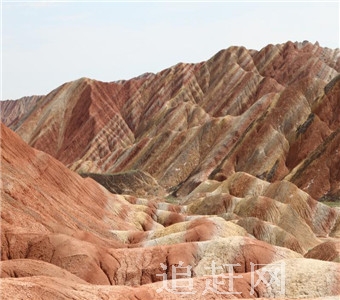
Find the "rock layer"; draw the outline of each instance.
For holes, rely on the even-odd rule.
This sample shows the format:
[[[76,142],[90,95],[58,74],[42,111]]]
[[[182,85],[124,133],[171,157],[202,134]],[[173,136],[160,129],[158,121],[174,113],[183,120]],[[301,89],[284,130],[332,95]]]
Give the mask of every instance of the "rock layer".
[[[14,104],[0,103],[5,109],[4,122],[17,132],[24,140],[34,147],[50,154],[77,172],[114,173],[135,170],[146,172],[156,179],[163,188],[179,195],[186,195],[207,178],[222,180],[237,172],[245,172],[270,182],[286,178],[318,200],[339,200],[339,183],[340,155],[338,150],[339,140],[339,89],[340,51],[321,47],[317,44],[289,42],[281,45],[269,45],[260,51],[248,50],[243,47],[231,47],[218,53],[207,61],[196,64],[179,64],[155,74],[148,74],[126,81],[106,83],[84,78],[63,85],[27,108],[26,112],[16,117],[21,120],[14,123],[9,108]]]
[[[307,43],[288,43],[280,45],[270,45],[259,51],[233,47],[221,51],[209,60],[198,64],[179,64],[156,74],[148,74],[126,81],[106,83],[84,78],[63,85],[46,96],[27,98],[17,101],[1,102],[2,120],[16,132],[1,124],[1,291],[3,299],[190,299],[273,298],[336,299],[340,293],[339,241],[340,235],[340,210],[323,204],[323,200],[338,201],[340,191],[339,88],[340,52]],[[233,286],[227,279],[232,270]]]
[[[192,268],[190,275],[196,292],[204,296],[207,280],[213,280],[208,270],[214,263],[218,266],[227,264],[235,266],[233,270],[239,276],[234,286],[239,293],[250,296],[250,279],[253,273],[252,263],[262,266],[277,263],[283,259],[284,264],[290,264],[290,259],[299,259],[293,265],[298,268],[305,263],[302,254],[307,252],[307,247],[315,247],[305,255],[321,259],[317,249],[330,248],[331,261],[336,261],[334,246],[322,243],[315,234],[320,234],[317,224],[323,224],[324,234],[332,233],[340,219],[338,211],[315,201],[292,184],[288,183],[295,201],[290,205],[281,202],[280,187],[243,173],[239,173],[224,182],[205,182],[187,196],[186,205],[175,205],[163,202],[160,197],[145,199],[127,195],[113,195],[98,183],[88,178],[84,178],[69,170],[53,158],[26,145],[18,136],[2,125],[1,146],[3,180],[1,225],[2,229],[2,292],[6,299],[20,297],[29,290],[38,300],[42,292],[56,297],[61,290],[65,298],[78,297],[86,299],[103,295],[116,299],[117,294],[145,299],[152,297],[156,299],[177,299],[172,290],[162,290],[161,274],[167,274],[168,280],[176,280],[170,270],[181,263]],[[322,292],[322,296],[335,295],[339,292],[337,288],[340,279],[334,275],[339,269],[337,262],[331,262],[327,274],[331,277],[327,291]],[[279,287],[270,288],[257,285],[256,297],[271,297]],[[288,296],[292,298],[300,294],[294,288],[298,279],[288,277],[290,283]],[[321,212],[325,219],[315,217],[312,213],[299,215],[311,206]],[[219,216],[211,214],[204,202],[217,204],[222,200],[217,213],[215,205],[211,206]],[[320,295],[320,289],[309,290],[309,297]],[[226,299],[230,298],[228,287],[223,286],[220,292],[224,292]],[[209,296],[218,299],[219,294],[213,291]],[[162,265],[166,267],[167,273],[163,273]],[[99,287],[109,285],[113,288]],[[248,189],[244,189],[248,180]],[[289,275],[295,272],[291,269]]]

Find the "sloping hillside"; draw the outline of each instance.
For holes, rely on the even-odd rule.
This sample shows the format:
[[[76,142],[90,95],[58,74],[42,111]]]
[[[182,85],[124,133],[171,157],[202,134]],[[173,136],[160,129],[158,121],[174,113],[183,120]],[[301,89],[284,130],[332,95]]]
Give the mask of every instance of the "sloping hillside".
[[[148,74],[126,81],[106,83],[84,78],[65,84],[46,95],[1,102],[1,239],[0,286],[2,299],[228,299],[236,298],[337,299],[340,294],[340,209],[327,206],[322,201],[340,201],[340,51],[320,47],[316,44],[290,42],[280,45],[270,45],[259,51],[236,47],[223,50],[207,61],[196,64],[179,64],[156,74]]]
[[[233,47],[220,51],[208,61],[196,64],[179,64],[156,74],[149,74],[126,81],[106,83],[84,78],[63,85],[38,101],[34,106],[28,104],[26,113],[20,112],[16,123],[11,115],[13,103],[1,103],[4,114],[2,119],[30,145],[53,156],[72,169],[80,172],[113,173],[135,170],[146,172],[156,179],[161,186],[175,195],[185,196],[206,179],[222,181],[237,172],[244,172],[270,182],[286,179],[292,182],[316,199],[339,200],[340,182],[339,126],[340,122],[339,88],[340,52],[308,43],[288,43],[279,45],[269,45],[260,51],[248,50],[243,47]]]

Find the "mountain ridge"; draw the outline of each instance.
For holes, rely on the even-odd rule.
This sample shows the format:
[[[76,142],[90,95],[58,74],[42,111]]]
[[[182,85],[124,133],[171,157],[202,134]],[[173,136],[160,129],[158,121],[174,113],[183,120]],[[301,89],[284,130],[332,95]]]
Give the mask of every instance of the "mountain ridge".
[[[258,51],[234,46],[219,52],[207,61],[196,64],[177,64],[156,74],[148,74],[126,81],[106,83],[85,78],[64,84],[46,96],[26,115],[20,118],[20,124],[11,127],[29,144],[52,155],[73,170],[102,173],[113,173],[139,169],[148,173],[169,191],[177,191],[184,196],[201,182],[209,178],[226,178],[236,171],[243,171],[270,181],[296,177],[289,175],[296,166],[303,163],[309,153],[319,147],[338,126],[337,116],[338,106],[337,96],[339,83],[336,79],[340,69],[340,49],[320,48],[317,44],[288,42],[280,45],[269,45]],[[337,183],[330,182],[308,189],[314,198],[321,199],[326,195],[338,195],[340,189]],[[282,145],[273,153],[264,140],[260,147],[267,150],[263,152],[251,149],[259,134]],[[307,188],[310,178],[294,181]],[[334,120],[331,126],[325,114],[330,114]],[[178,180],[173,175],[180,167],[181,171]],[[216,138],[209,137],[209,132],[215,132]],[[10,125],[10,119],[2,118]],[[169,153],[178,153],[173,158]],[[181,148],[183,141],[187,146]],[[340,165],[337,158],[335,165]]]
[[[337,299],[340,294],[340,208],[327,206],[322,201],[340,201],[340,50],[323,48],[317,44],[288,42],[280,45],[269,45],[258,51],[239,47],[231,47],[220,51],[209,60],[195,64],[180,63],[156,74],[144,74],[133,79],[107,83],[85,78],[63,84],[45,96],[29,97],[17,101],[1,102],[1,145],[1,236],[0,291],[3,299],[80,299],[228,299],[232,298],[257,299]],[[224,278],[229,278],[229,284],[222,284]],[[186,273],[173,273],[185,269]]]
[[[254,287],[257,298],[270,299],[282,292],[276,284],[269,286],[261,283],[261,277],[256,273],[254,278],[260,282],[255,288],[250,278],[251,261],[274,271],[278,264],[285,264],[286,272],[285,299],[298,299],[302,292],[309,299],[335,299],[340,292],[339,262],[340,211],[317,202],[290,182],[269,183],[245,173],[238,173],[222,182],[212,181],[201,184],[186,199],[187,204],[175,205],[164,202],[165,198],[137,198],[133,196],[112,194],[92,179],[80,177],[51,156],[29,146],[5,125],[1,125],[2,199],[1,230],[1,293],[4,299],[18,299],[30,293],[36,299],[43,299],[42,295],[64,299],[99,299],[104,296],[113,299],[128,297],[146,299],[179,299],[173,290],[158,290],[165,284],[157,274],[163,274],[162,265],[170,269],[182,263],[193,268],[191,276],[195,294],[204,294],[207,280],[215,278],[207,271],[211,258],[219,265],[228,263],[237,266],[234,271],[240,279],[235,280],[233,287],[221,286],[227,300],[234,290],[242,293],[243,298],[254,297],[250,294],[250,286]],[[221,295],[211,292],[210,299],[221,299]],[[185,299],[194,299],[198,295],[190,294]],[[177,277],[167,277],[171,283]],[[320,271],[325,274],[320,282]]]

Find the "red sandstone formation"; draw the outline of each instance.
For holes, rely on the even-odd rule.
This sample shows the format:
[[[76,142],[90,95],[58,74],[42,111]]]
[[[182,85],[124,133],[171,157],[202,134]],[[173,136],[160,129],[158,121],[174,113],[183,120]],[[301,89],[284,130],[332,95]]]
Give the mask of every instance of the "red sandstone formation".
[[[338,201],[340,194],[340,121],[339,117],[340,81],[340,51],[320,47],[316,44],[289,42],[281,45],[270,45],[259,51],[236,47],[221,51],[209,60],[198,64],[180,64],[156,74],[149,74],[127,81],[107,83],[83,78],[63,85],[46,96],[24,98],[17,101],[1,102],[2,120],[10,129],[1,124],[1,291],[3,299],[207,299],[254,298],[267,299],[283,296],[281,282],[285,278],[285,299],[337,299],[340,292],[339,242],[340,236],[340,210],[323,204],[323,200]],[[224,284],[218,284],[218,292],[212,288],[217,276],[227,276],[231,264],[234,276],[232,287],[224,277]],[[174,276],[173,270],[180,267],[186,270],[182,278]],[[220,268],[217,275],[212,273],[212,264]],[[174,290],[170,288],[183,283],[187,286]],[[280,275],[276,280],[269,280],[273,274]]]
[[[1,115],[0,113],[1,122],[5,122],[7,126],[9,126],[13,129],[17,128],[25,118],[44,97],[45,96],[34,96],[30,97],[24,97],[18,100],[12,100],[1,102]]]
[[[245,172],[270,182],[286,178],[318,200],[339,200],[339,184],[340,154],[337,150],[339,143],[339,89],[340,52],[308,43],[288,43],[279,45],[269,45],[260,51],[248,50],[242,47],[231,47],[218,53],[208,61],[196,64],[179,64],[156,74],[150,74],[126,81],[107,83],[83,78],[63,85],[27,108],[24,114],[21,102],[13,108],[13,103],[1,103],[4,115],[1,119],[32,146],[50,154],[74,170],[81,172],[114,173],[138,170],[146,172],[156,179],[162,187],[179,195],[186,195],[207,178],[222,180],[237,172]],[[21,111],[17,117],[20,121],[13,122],[13,111]]]

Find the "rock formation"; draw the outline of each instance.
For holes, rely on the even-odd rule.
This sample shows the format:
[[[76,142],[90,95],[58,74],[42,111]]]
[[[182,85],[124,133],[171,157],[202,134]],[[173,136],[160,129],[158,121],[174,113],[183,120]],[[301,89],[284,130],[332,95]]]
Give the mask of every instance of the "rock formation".
[[[236,298],[337,299],[340,292],[340,208],[326,206],[322,201],[340,201],[340,74],[340,51],[323,48],[316,44],[290,42],[280,45],[270,45],[259,51],[233,47],[221,51],[207,61],[196,64],[179,64],[156,74],[148,74],[126,81],[106,83],[84,78],[65,84],[46,95],[1,102],[1,206],[1,291],[3,299],[162,299],[225,299]],[[233,283],[226,277],[232,272]]]
[[[231,47],[218,53],[208,61],[196,64],[179,64],[156,74],[149,74],[127,81],[106,83],[84,78],[63,85],[22,111],[22,101],[12,109],[13,103],[0,103],[6,110],[2,120],[33,147],[48,153],[76,171],[98,173],[113,173],[137,170],[149,173],[168,191],[175,191],[180,195],[186,195],[207,178],[221,180],[237,172],[245,172],[270,182],[286,179],[294,183],[316,199],[339,199],[339,184],[340,154],[336,151],[339,144],[339,88],[340,52],[308,43],[288,43],[279,45],[269,45],[260,51],[248,50],[242,47]],[[19,121],[13,122],[13,117],[7,112],[11,106],[11,112],[19,110]]]
[[[22,123],[25,118],[35,107],[45,96],[33,96],[31,97],[24,97],[20,99],[16,100],[10,100],[1,102],[0,107],[1,105],[1,112],[0,116],[1,118],[1,122],[4,122],[13,129],[18,127]]]

